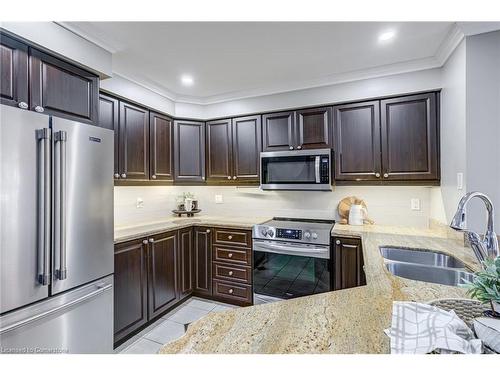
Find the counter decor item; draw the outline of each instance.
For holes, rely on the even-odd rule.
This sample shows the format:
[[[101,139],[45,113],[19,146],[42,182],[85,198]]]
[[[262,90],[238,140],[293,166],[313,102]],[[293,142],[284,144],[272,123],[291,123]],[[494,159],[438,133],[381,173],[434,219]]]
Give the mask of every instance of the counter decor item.
[[[495,259],[486,259],[482,262],[484,270],[476,272],[474,280],[471,282],[466,281],[461,285],[467,289],[467,294],[485,304],[489,304],[493,310],[485,312],[487,315],[493,318],[500,318],[500,257],[496,257]]]
[[[172,212],[180,217],[182,214],[186,214],[188,217],[192,217],[195,213],[199,213],[201,211],[198,207],[198,201],[195,197],[193,193],[187,192],[176,197],[176,209],[172,211]]]
[[[339,203],[337,208],[340,219],[339,222],[341,224],[360,225],[367,224],[374,224],[374,221],[368,218],[367,208],[366,204],[363,199],[359,198],[355,196],[351,196],[342,199]],[[351,207],[352,209],[352,216],[351,213]]]

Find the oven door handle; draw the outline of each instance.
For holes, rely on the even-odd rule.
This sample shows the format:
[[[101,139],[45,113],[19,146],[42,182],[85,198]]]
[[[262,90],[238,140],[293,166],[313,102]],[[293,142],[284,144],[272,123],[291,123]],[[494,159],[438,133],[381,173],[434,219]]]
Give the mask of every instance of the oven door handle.
[[[290,243],[286,243],[286,245],[269,242],[254,241],[253,246],[253,250],[257,251],[287,255],[310,257],[316,258],[329,259],[330,257],[330,252],[329,247],[325,246],[324,247],[320,247],[298,246]]]

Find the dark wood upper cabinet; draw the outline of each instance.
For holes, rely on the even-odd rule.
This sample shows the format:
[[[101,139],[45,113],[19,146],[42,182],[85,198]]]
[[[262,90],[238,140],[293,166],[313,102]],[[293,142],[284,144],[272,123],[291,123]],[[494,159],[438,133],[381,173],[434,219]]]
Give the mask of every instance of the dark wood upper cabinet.
[[[381,101],[382,157],[383,172],[382,176],[384,180],[438,180],[440,176],[438,159],[439,151],[439,136],[437,123],[436,93],[427,93],[384,100]]]
[[[334,111],[335,167],[335,180],[381,180],[380,122],[379,107],[380,101],[372,101],[370,102],[357,103],[335,106]]]
[[[122,179],[149,180],[149,111],[143,108],[133,105],[129,103],[120,101],[119,136],[119,160],[120,176]]]
[[[175,181],[199,182],[205,181],[205,124],[201,122],[179,120],[174,122],[174,149]]]
[[[150,138],[149,136],[150,142],[150,180],[173,180],[173,123],[172,119],[158,113],[150,112]]]
[[[143,239],[140,239],[115,245],[114,268],[114,330],[115,342],[123,338],[147,322],[148,317],[147,310],[147,277],[146,254],[147,246],[142,243]]]
[[[233,180],[235,176],[237,181],[253,181],[258,182],[260,175],[260,163],[261,141],[261,115],[232,118],[232,144]]]
[[[119,164],[119,103],[118,99],[112,97],[104,94],[100,94],[99,101],[99,126],[107,129],[114,130],[114,178],[116,179],[120,177]]]
[[[332,119],[332,107],[323,107],[321,108],[316,108],[300,110],[296,112],[297,119],[296,124],[296,147],[299,149],[307,149],[330,148],[332,147],[332,127],[331,123]]]
[[[2,34],[0,34],[0,102],[7,105],[16,106],[25,109],[29,109],[29,94],[28,71],[28,54],[29,46]]]
[[[212,296],[212,277],[211,273],[212,251],[212,240],[211,229],[206,227],[194,227],[194,284],[193,291],[196,295],[203,296]]]
[[[192,228],[186,228],[179,230],[179,245],[178,268],[178,286],[179,300],[189,295],[193,292],[194,272],[194,262],[193,253],[194,249],[193,244],[193,232]]]
[[[30,47],[30,106],[32,110],[62,117],[77,121],[97,124],[99,100],[99,78],[93,74],[38,50]]]
[[[283,112],[279,113],[263,114],[262,119],[263,151],[285,150],[294,149],[296,145],[295,140],[295,117],[294,112]]]
[[[211,121],[206,123],[206,136],[207,180],[232,180],[233,173],[232,162],[232,123],[231,119],[222,119],[224,120]]]
[[[149,238],[148,251],[149,299],[148,319],[151,319],[163,313],[170,307],[177,302],[178,298],[177,289],[177,264],[178,244],[177,231],[173,231],[153,236]]]
[[[334,289],[342,289],[360,286],[366,284],[361,241],[359,238],[344,238],[336,237],[334,240],[334,262],[335,268]]]

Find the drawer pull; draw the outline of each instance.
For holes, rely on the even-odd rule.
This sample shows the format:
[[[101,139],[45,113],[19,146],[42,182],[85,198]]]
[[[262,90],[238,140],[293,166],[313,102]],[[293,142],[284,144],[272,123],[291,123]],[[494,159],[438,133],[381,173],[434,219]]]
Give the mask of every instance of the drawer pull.
[[[229,235],[228,238],[230,240],[232,240],[233,236],[231,235]]]
[[[229,289],[228,292],[229,294],[233,294],[234,290],[233,289]]]
[[[228,258],[232,258],[233,257],[233,253],[229,253],[228,256]]]
[[[210,229],[208,229],[207,228],[206,233],[210,233]]]
[[[228,274],[230,276],[234,275],[233,274],[233,271],[229,271]]]

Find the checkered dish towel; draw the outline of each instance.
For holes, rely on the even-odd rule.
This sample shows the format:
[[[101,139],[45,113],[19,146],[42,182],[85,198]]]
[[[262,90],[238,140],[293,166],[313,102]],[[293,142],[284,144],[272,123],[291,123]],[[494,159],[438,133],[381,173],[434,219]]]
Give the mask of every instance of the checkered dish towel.
[[[391,354],[425,354],[435,351],[444,354],[458,353],[471,354],[477,354],[482,353],[482,341],[475,338],[473,332],[452,310],[448,312],[437,307],[415,302],[393,302],[392,326],[384,331],[390,338]]]

